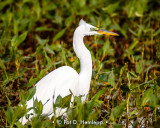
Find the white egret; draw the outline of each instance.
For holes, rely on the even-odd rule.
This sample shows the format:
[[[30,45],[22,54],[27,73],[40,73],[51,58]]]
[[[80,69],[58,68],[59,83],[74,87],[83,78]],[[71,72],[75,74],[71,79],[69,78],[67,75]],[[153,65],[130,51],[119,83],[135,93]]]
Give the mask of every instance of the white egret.
[[[46,104],[43,106],[43,110],[42,114],[47,114],[52,116],[53,110],[53,103],[56,99],[58,95],[64,97],[70,94],[70,89],[75,97],[76,96],[82,95],[82,101],[85,101],[86,97],[89,92],[91,79],[92,73],[92,60],[90,52],[85,46],[83,40],[84,36],[93,35],[98,35],[102,34],[118,36],[118,34],[104,30],[98,28],[86,23],[84,20],[80,20],[79,25],[76,29],[74,33],[73,40],[73,48],[76,54],[80,61],[80,72],[79,74],[72,68],[68,66],[63,66],[51,72],[41,79],[36,85],[36,92],[32,99],[31,99],[26,103],[27,107],[28,108],[33,107],[33,98],[35,99],[37,98],[39,102],[41,99],[42,104]],[[24,116],[22,119],[21,117],[22,124],[26,124],[27,120]],[[65,110],[59,113],[57,109],[56,113],[58,113],[61,115]],[[29,113],[33,113],[33,109],[32,111],[29,111]],[[50,100],[47,102],[48,98]],[[53,98],[53,94],[54,96],[54,101]]]

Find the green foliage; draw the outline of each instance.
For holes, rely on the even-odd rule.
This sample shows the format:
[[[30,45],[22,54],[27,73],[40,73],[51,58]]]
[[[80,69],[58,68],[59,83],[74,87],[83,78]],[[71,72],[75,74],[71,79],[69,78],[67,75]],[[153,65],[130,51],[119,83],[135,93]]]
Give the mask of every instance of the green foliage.
[[[144,94],[142,98],[142,104],[141,105],[143,106],[150,100],[152,95],[153,95],[153,90],[151,88],[147,90]]]
[[[143,67],[142,59],[141,61],[140,59],[136,67],[136,73],[140,73],[138,74],[142,73]]]
[[[65,108],[66,108],[70,106],[71,96],[73,95],[69,94],[71,95],[66,96],[63,98],[59,95],[57,98],[55,103],[56,107]]]
[[[160,103],[160,61],[160,42],[159,37],[160,31],[159,27],[160,17],[159,0],[122,0],[118,1],[106,0],[82,0],[84,1],[74,0],[71,1],[67,0],[58,1],[48,0],[23,0],[19,1],[9,0],[4,0],[0,2],[0,100],[0,127],[23,127],[21,123],[17,120],[25,115],[27,111],[25,104],[28,100],[32,98],[36,90],[34,86],[40,79],[53,70],[61,66],[66,65],[71,66],[79,72],[79,62],[72,48],[72,41],[73,33],[78,24],[80,19],[83,19],[97,27],[116,32],[121,36],[108,38],[104,36],[84,37],[85,46],[91,51],[93,62],[93,73],[88,101],[82,103],[80,97],[74,97],[74,103],[70,106],[71,95],[64,97],[59,96],[53,106],[56,110],[58,107],[67,108],[68,121],[76,120],[78,124],[64,124],[64,120],[60,117],[53,117],[52,120],[48,119],[48,115],[42,115],[43,103],[35,99],[33,109],[36,114],[27,124],[26,127],[116,127],[150,127],[158,122],[160,118],[159,101]],[[81,124],[81,120],[88,121],[100,121],[104,124],[93,125]],[[63,122],[61,125],[56,122],[59,120]],[[18,105],[23,103],[23,106]]]
[[[26,107],[24,106],[25,107],[17,106],[16,109],[13,110],[13,108],[9,106],[7,109],[6,114],[8,123],[10,124],[10,127],[13,127],[14,123],[15,125],[16,120],[23,116],[24,116],[24,115],[26,112]]]
[[[20,44],[21,43],[25,40],[28,32],[25,32],[19,36],[15,35],[11,41],[11,47],[14,47],[16,50],[17,48]]]
[[[36,91],[36,87],[34,85],[34,87],[27,91],[27,93],[23,96],[22,101],[22,103],[24,103],[32,98]]]
[[[55,35],[53,39],[53,41],[55,41],[64,35],[64,34],[66,30],[67,29],[64,29],[62,30]]]
[[[150,98],[149,102],[149,106],[154,107],[154,108],[157,107],[158,103],[158,98],[153,94]]]
[[[123,113],[125,109],[125,106],[126,102],[122,102],[119,106],[116,106],[116,107],[112,109],[110,118],[114,123],[118,117],[122,116]]]
[[[9,124],[12,125],[13,119],[13,109],[10,107],[8,107],[6,115],[7,115],[7,119]]]
[[[112,86],[114,87],[115,85],[115,77],[113,71],[111,71],[110,75],[109,73],[108,83]]]

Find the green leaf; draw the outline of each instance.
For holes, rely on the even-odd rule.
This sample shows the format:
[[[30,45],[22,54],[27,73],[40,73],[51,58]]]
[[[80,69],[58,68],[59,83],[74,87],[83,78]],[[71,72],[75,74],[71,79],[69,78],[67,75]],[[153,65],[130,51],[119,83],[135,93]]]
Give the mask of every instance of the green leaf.
[[[39,72],[41,73],[39,73],[37,78],[40,79],[46,75],[46,69],[44,69]]]
[[[41,11],[40,2],[38,0],[34,0],[34,8],[37,15],[37,19],[40,19],[41,15]]]
[[[160,65],[154,64],[156,65],[152,65],[145,69],[144,72],[146,72],[153,68],[159,68],[160,66]]]
[[[27,110],[25,105],[21,106],[17,106],[15,110],[14,109],[13,122],[16,122],[16,120],[23,116],[24,116],[25,113],[27,113]]]
[[[45,51],[45,59],[47,60],[48,64],[53,64],[50,62],[52,62],[50,58],[46,53]]]
[[[52,1],[48,2],[50,1],[42,1],[42,5],[44,10],[51,11],[55,9],[57,8],[55,7],[57,7],[55,3],[52,3]]]
[[[21,43],[26,39],[28,32],[27,31],[25,32],[18,37],[18,40],[16,44],[17,46],[17,48],[20,44]]]
[[[6,69],[5,64],[4,65],[5,61],[1,59],[0,60],[0,68],[5,69]]]
[[[55,55],[54,51],[52,50],[48,44],[46,44],[45,49],[47,52],[53,55]]]
[[[137,110],[133,110],[131,113],[130,111],[130,116],[132,116],[136,114],[137,112],[138,114],[138,110],[136,109]]]
[[[149,102],[149,106],[154,107],[156,107],[158,103],[158,98],[153,94],[150,99]]]
[[[22,125],[22,122],[21,124],[18,120],[16,123],[16,127],[21,128],[25,127]]]
[[[108,55],[113,55],[114,51],[114,50],[115,49],[111,48],[109,38],[105,41],[105,42],[103,46],[103,56]]]
[[[38,27],[34,30],[37,32],[42,31],[54,31],[56,29],[45,27],[47,26],[40,26],[42,27]]]
[[[136,38],[129,47],[128,52],[130,54],[132,54],[132,51],[136,46],[139,42]]]
[[[154,36],[158,36],[160,33],[160,29],[158,29],[154,34]]]
[[[120,70],[120,75],[121,77],[123,73],[126,66],[126,63]]]
[[[15,47],[16,43],[18,39],[18,35],[14,35],[11,41],[11,46],[14,47]]]
[[[111,25],[113,29],[118,30],[122,33],[125,38],[127,38],[127,34],[125,29],[121,28],[121,27],[117,22],[113,20],[114,24],[115,25]]]
[[[114,12],[119,8],[119,3],[121,2],[116,1],[118,2],[116,2],[112,4],[110,3],[111,4],[107,5],[107,7],[101,9],[104,11],[108,13],[108,14],[112,14]]]
[[[8,106],[12,105],[11,104],[11,102],[6,93],[6,97],[8,102]]]
[[[13,0],[8,0],[4,1],[1,1],[1,3],[0,10],[1,10],[8,5],[8,7],[11,3],[12,5]]]
[[[100,101],[99,98],[101,96],[105,93],[108,88],[105,88],[105,89],[98,91],[92,98],[89,102],[90,103],[89,108],[90,112],[92,110],[94,106],[98,106],[102,104],[103,102],[104,101]]]
[[[22,102],[25,102],[31,99],[34,95],[36,91],[36,86],[32,87],[34,88],[29,89],[27,93],[26,93],[22,99]]]
[[[125,101],[123,102],[118,106],[117,106],[111,110],[111,114],[110,118],[112,121],[116,121],[116,118],[120,117],[123,113],[125,109],[125,106],[126,102]]]
[[[130,1],[128,5],[128,17],[132,17],[133,14],[135,9],[135,6],[132,6],[135,4],[135,0],[131,1]]]
[[[7,120],[10,125],[13,123],[13,116],[14,112],[12,108],[13,107],[8,107],[7,110],[7,114],[6,112],[7,118]]]
[[[98,100],[100,96],[102,96],[108,88],[106,88],[104,89],[99,91],[93,96],[91,100]]]
[[[143,85],[148,86],[152,83],[153,83],[154,80],[150,80],[150,81],[145,82],[141,84],[138,85],[140,86],[134,87],[130,90],[136,90],[134,89],[139,88],[145,86]]]
[[[69,27],[72,23],[73,18],[71,17],[73,16],[70,16],[66,18],[65,21],[65,26]]]
[[[142,102],[141,106],[145,106],[146,104],[151,98],[153,94],[153,89],[151,88],[147,90],[144,94],[142,98]]]
[[[145,10],[146,10],[147,6],[148,0],[138,0],[137,2],[136,0],[135,6],[136,4],[135,9],[136,7],[135,15],[139,17],[142,17]]]
[[[34,98],[33,107],[34,111],[37,115],[38,113],[37,107],[39,102],[38,103],[37,97],[35,100]],[[32,109],[31,107],[30,109]]]
[[[17,35],[16,35],[12,38],[11,42],[11,46],[16,48],[26,39],[28,32],[27,31],[23,33],[19,36]]]
[[[62,99],[63,98],[59,95],[58,95],[55,102],[56,107],[59,107],[60,102]]]
[[[72,95],[71,94],[66,96],[60,100],[59,105],[61,108],[65,108],[70,106],[71,99]]]
[[[141,101],[140,103],[140,94],[137,94],[136,99],[136,108],[138,109],[140,105]]]
[[[138,74],[142,73],[143,67],[143,65],[142,60],[139,60],[138,64],[136,66],[136,73],[140,73]]]
[[[37,105],[38,116],[39,115],[41,115],[42,114],[43,106],[42,102],[40,100]]]
[[[33,78],[32,76],[29,80],[29,81],[26,86],[26,87],[30,87],[35,84],[38,80],[38,78]]]
[[[115,79],[114,72],[112,70],[110,74],[109,75],[108,82],[113,88],[115,85]]]
[[[57,40],[58,39],[63,36],[66,30],[67,29],[64,29],[62,30],[55,35],[53,39],[53,42]]]
[[[47,43],[48,41],[48,39],[42,39],[37,35],[36,34],[36,38],[39,44],[43,45]]]
[[[137,75],[133,72],[129,71],[130,76],[135,77],[133,78],[137,78]]]

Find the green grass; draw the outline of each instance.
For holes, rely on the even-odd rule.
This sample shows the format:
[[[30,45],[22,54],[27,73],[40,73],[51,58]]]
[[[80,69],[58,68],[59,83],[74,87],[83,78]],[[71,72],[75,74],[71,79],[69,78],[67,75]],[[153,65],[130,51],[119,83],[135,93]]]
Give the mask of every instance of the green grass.
[[[108,30],[117,32],[121,36],[117,37],[111,37],[99,36],[85,37],[84,41],[86,46],[90,51],[92,55],[93,65],[93,72],[88,102],[87,100],[85,104],[81,103],[80,97],[76,97],[73,106],[67,108],[68,117],[68,121],[76,120],[78,124],[58,124],[57,121],[65,121],[60,118],[53,117],[54,125],[49,118],[40,116],[42,111],[43,105],[35,101],[34,109],[38,115],[32,119],[32,121],[27,123],[26,127],[96,127],[96,125],[85,125],[80,121],[103,121],[103,124],[97,124],[97,127],[141,127],[146,127],[157,126],[160,119],[160,107],[159,105],[160,99],[160,41],[159,37],[160,31],[160,4],[159,0],[121,0],[117,1],[109,0],[99,0],[81,1],[75,0],[71,1],[67,0],[58,1],[44,0],[21,0],[15,2],[12,0],[5,0],[0,2],[0,113],[0,127],[22,127],[21,123],[16,120],[21,117],[27,112],[25,106],[19,106],[32,97],[34,90],[33,86],[44,76],[53,70],[61,66],[66,65],[71,66],[79,72],[79,61],[74,52],[73,53],[72,42],[73,33],[79,22],[82,18],[95,26]],[[58,101],[53,106],[59,105]],[[30,88],[31,90],[27,92]]]

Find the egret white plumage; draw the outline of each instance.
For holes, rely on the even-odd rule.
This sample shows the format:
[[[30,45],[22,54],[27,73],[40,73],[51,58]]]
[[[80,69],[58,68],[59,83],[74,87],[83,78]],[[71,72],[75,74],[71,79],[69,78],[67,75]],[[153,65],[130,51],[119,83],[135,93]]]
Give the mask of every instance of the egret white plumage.
[[[42,104],[46,104],[43,106],[43,110],[42,114],[47,114],[51,117],[53,113],[53,103],[56,99],[58,95],[64,97],[70,94],[70,89],[75,97],[76,96],[82,95],[82,101],[86,101],[86,97],[89,92],[91,79],[92,73],[92,60],[90,52],[85,46],[83,40],[84,36],[93,35],[98,35],[102,34],[111,35],[117,36],[118,34],[104,30],[98,28],[86,23],[85,21],[81,20],[80,21],[79,25],[74,32],[73,41],[73,48],[76,54],[80,61],[80,72],[79,74],[72,68],[68,66],[63,66],[51,72],[41,79],[36,85],[36,92],[32,99],[31,99],[26,103],[27,107],[28,108],[33,107],[33,98],[38,100],[39,102],[41,99]],[[22,124],[26,124],[27,120],[24,116],[22,119],[21,117]],[[64,111],[58,112],[58,110],[55,112],[60,114],[58,115],[60,115],[65,112]],[[30,113],[34,112],[33,111],[33,110],[29,112]],[[54,94],[54,98],[53,100],[53,96]]]

